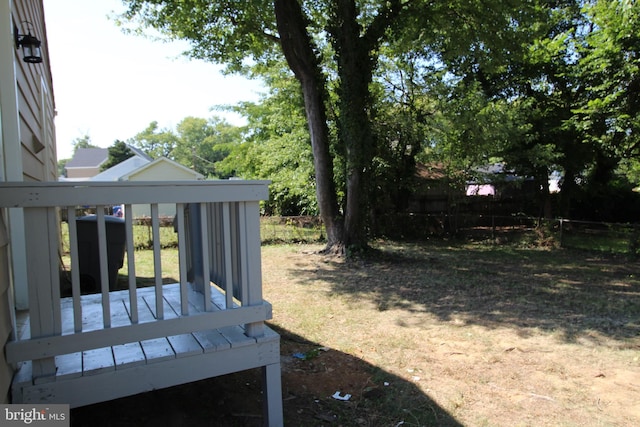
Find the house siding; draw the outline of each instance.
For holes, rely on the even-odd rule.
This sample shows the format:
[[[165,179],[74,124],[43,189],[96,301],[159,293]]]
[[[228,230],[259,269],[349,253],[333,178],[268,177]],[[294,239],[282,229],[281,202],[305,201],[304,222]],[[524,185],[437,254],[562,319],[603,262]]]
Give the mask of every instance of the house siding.
[[[0,181],[57,181],[57,164],[54,119],[55,109],[43,4],[41,0],[1,0],[0,5],[0,62],[2,62],[0,80],[0,152],[3,161],[0,167]],[[8,340],[12,339],[15,323],[14,308],[25,304],[26,294],[21,287],[12,288],[12,283],[24,283],[26,274],[23,249],[24,239],[22,228],[22,214],[18,211],[0,211],[0,342],[3,348]],[[14,27],[22,34],[29,31],[41,41],[43,62],[38,64],[31,64],[23,62],[21,50],[15,48]],[[9,391],[14,368],[7,364],[2,350],[0,354],[0,402],[9,402],[11,397]],[[25,21],[31,23],[27,29]],[[11,259],[14,264],[10,269]]]
[[[100,167],[84,167],[80,168],[66,167],[67,174],[67,178],[73,179],[74,178],[84,178],[88,179],[100,173],[101,171]]]
[[[9,241],[5,225],[4,216],[0,212],[0,341],[4,345],[11,337],[13,327],[11,319],[11,308],[13,304],[10,289],[9,264],[8,265],[9,256],[8,245]],[[5,403],[9,402],[9,388],[12,379],[13,371],[10,365],[6,363],[4,350],[0,354],[0,402]]]
[[[15,49],[15,60],[21,148],[23,180],[28,181],[55,181],[57,177],[57,170],[56,151],[54,133],[54,112],[52,78],[48,61],[46,31],[42,1],[16,0],[13,4],[13,23],[21,32],[25,32],[23,21],[31,22],[33,34],[42,41],[43,62],[39,64],[28,64],[21,60],[21,50]]]

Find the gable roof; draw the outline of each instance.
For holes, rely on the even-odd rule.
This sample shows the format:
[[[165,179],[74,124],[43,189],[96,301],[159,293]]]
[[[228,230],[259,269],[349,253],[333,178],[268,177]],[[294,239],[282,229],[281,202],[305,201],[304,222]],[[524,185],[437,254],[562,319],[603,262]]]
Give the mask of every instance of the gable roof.
[[[143,151],[141,149],[129,144],[125,145],[136,155],[149,161],[149,162],[153,161],[153,158]]]
[[[164,157],[161,157],[151,161],[148,156],[143,157],[136,155],[110,168],[91,178],[92,181],[123,181],[128,180],[133,176],[160,165],[166,165],[183,172],[189,175],[193,175],[193,179],[203,179],[204,176],[174,161]],[[167,177],[167,180],[172,180],[171,177]]]
[[[92,181],[116,181],[121,180],[122,177],[150,162],[147,158],[135,155],[112,167],[102,172],[91,178]]]
[[[75,152],[71,160],[65,164],[65,168],[93,168],[98,167],[108,159],[108,148],[78,148]]]
[[[147,163],[136,169],[132,170],[125,174],[121,176],[120,180],[129,180],[131,176],[139,174],[149,169],[156,167],[159,165],[164,164],[172,167],[189,175],[193,175],[193,179],[202,179],[205,177],[203,175],[190,169],[179,163],[165,157],[159,157],[151,162]]]

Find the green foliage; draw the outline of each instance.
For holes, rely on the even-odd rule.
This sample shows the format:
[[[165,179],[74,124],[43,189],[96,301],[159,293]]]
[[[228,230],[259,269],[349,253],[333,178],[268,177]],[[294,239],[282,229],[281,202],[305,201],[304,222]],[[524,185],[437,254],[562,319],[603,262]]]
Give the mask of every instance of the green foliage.
[[[147,127],[147,128],[135,135],[129,142],[136,146],[153,158],[165,157],[170,158],[172,152],[176,146],[178,141],[178,138],[172,130],[166,129],[159,129],[157,121],[152,121]]]
[[[640,157],[640,83],[640,4],[634,1],[624,0],[596,0],[586,3],[584,10],[592,23],[592,29],[586,34],[581,51],[581,57],[576,71],[578,76],[587,86],[581,103],[576,110],[576,122],[587,138],[600,145],[613,156],[627,158]]]
[[[106,162],[101,165],[101,170],[103,171],[108,169],[122,162],[135,155],[133,151],[122,141],[116,140],[113,145],[108,148],[108,158]]]
[[[178,124],[176,130],[178,139],[171,155],[174,160],[200,173],[206,177],[226,179],[231,176],[223,171],[217,169],[215,164],[228,156],[233,145],[240,143],[242,137],[240,128],[232,125],[217,117],[213,117],[208,120],[201,118],[187,117]]]
[[[87,134],[86,134],[82,136],[74,139],[71,144],[72,144],[74,154],[79,148],[99,148],[99,147],[91,143],[91,139],[89,135]]]
[[[549,205],[548,175],[558,170],[564,176],[558,215],[568,215],[577,200],[584,207],[584,195],[619,189],[622,175],[633,185],[640,185],[640,125],[639,22],[640,6],[632,0],[576,0],[516,2],[511,0],[433,2],[392,0],[344,1],[216,1],[127,0],[128,9],[120,22],[156,29],[165,37],[190,41],[189,57],[227,64],[227,71],[263,78],[270,91],[259,104],[245,103],[233,108],[249,120],[245,129],[234,128],[221,121],[187,118],[172,132],[153,124],[134,138],[136,144],[155,157],[165,155],[208,176],[273,180],[265,212],[287,214],[314,213],[324,210],[316,198],[330,192],[339,206],[331,218],[351,216],[359,228],[373,208],[403,210],[413,187],[415,161],[441,164],[455,172],[451,178],[464,183],[465,174],[486,163],[500,162],[520,176],[534,178],[540,207]],[[331,161],[318,164],[318,146],[327,145]],[[322,105],[310,105],[309,88],[317,90]],[[326,122],[310,132],[314,119]],[[321,177],[328,176],[332,183],[324,189]]]
[[[227,144],[229,155],[215,165],[221,173],[246,179],[265,179],[273,181],[270,187],[270,199],[265,205],[265,213],[277,215],[313,215],[318,213],[315,194],[313,162],[309,137],[305,121],[299,89],[292,77],[288,76],[272,82],[270,93],[261,99],[260,103],[244,103],[233,109],[247,118],[247,128],[252,130],[247,133],[241,144]]]

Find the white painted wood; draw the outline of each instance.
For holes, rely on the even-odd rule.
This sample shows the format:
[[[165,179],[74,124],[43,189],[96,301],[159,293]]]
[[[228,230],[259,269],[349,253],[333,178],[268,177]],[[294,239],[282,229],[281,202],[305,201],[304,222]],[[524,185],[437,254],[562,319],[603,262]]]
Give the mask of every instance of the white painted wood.
[[[115,370],[115,364],[111,347],[104,348],[101,348],[84,351],[82,354],[83,370],[83,376],[94,375],[100,374],[106,372]]]
[[[14,402],[60,402],[78,406],[255,367],[263,367],[266,402],[265,415],[270,425],[281,425],[281,400],[279,336],[263,325],[271,316],[271,306],[262,300],[259,227],[259,200],[267,197],[267,182],[134,183],[81,183],[20,183],[0,184],[0,206],[25,206],[26,240],[29,246],[29,263],[46,267],[31,273],[28,279],[31,296],[31,338],[6,344],[6,359],[13,363],[25,361],[13,384]],[[100,294],[80,295],[75,205],[96,205],[101,285]],[[126,250],[129,270],[128,290],[109,291],[108,240],[104,206],[125,203]],[[137,288],[135,281],[135,253],[132,236],[132,203],[151,205],[155,283],[150,288]],[[175,225],[178,233],[180,273],[179,284],[163,285],[159,232],[158,203],[172,203],[177,207]],[[70,225],[72,269],[72,297],[59,299],[56,206],[67,208]],[[198,268],[194,275],[200,294],[187,282],[190,278],[189,266]],[[197,213],[184,214],[186,204]]]
[[[271,312],[270,304],[266,303],[260,306],[242,307],[233,310],[209,312],[187,317],[151,322],[141,323],[127,327],[113,328],[84,332],[79,334],[34,338],[29,340],[6,343],[6,358],[8,362],[15,362],[50,357],[60,354],[64,354],[90,348],[97,348],[161,336],[174,335],[196,331],[241,324],[247,321],[258,321],[267,318]]]
[[[55,363],[57,368],[56,379],[67,379],[76,378],[82,376],[82,352],[78,352],[74,353],[61,355],[55,357]]]
[[[176,222],[178,237],[179,265],[180,295],[180,311],[183,316],[189,315],[188,304],[188,286],[187,275],[188,271],[187,262],[187,243],[185,240],[186,234],[184,210],[185,205],[181,203],[176,206]]]
[[[67,210],[69,237],[69,242],[71,262],[72,298],[73,302],[74,326],[75,332],[82,332],[82,307],[80,298],[81,294],[80,282],[79,263],[78,238],[75,207],[69,207]]]
[[[62,332],[60,305],[60,271],[58,250],[60,250],[59,231],[59,217],[56,208],[50,207],[46,211],[47,219],[47,242],[49,246],[49,262],[46,264],[49,270],[48,275],[50,279],[49,285],[52,310],[52,329],[54,334],[58,335]]]
[[[120,369],[103,371],[100,375],[87,375],[68,381],[62,380],[36,386],[25,382],[14,388],[14,403],[66,403],[76,407],[185,383],[248,369],[280,363],[279,340],[254,345],[206,353],[195,356],[178,358],[169,358],[162,361]]]
[[[142,365],[146,363],[145,355],[139,342],[134,342],[113,346],[112,348],[115,366],[116,369],[124,369],[130,367]]]
[[[247,243],[242,257],[246,270],[247,291],[246,300],[242,303],[252,305],[261,303],[263,299],[262,290],[262,277],[261,264],[259,204],[256,202],[246,202],[244,212],[244,225],[245,233],[240,240]],[[247,335],[254,337],[262,336],[265,330],[263,322],[258,322],[254,323],[247,323],[245,327]]]
[[[203,353],[203,348],[192,334],[180,334],[182,335],[169,336],[167,338],[173,349],[176,357],[184,357],[191,356]]]
[[[159,228],[158,207],[158,203],[152,203],[151,206],[152,231],[154,263],[155,285],[155,294],[156,316],[157,319],[163,319],[164,317],[163,307],[162,276],[161,253],[161,246]]]
[[[230,203],[223,203],[222,216],[222,227],[224,247],[224,265],[222,266],[225,295],[226,297],[225,308],[233,308],[233,289],[232,260],[231,251],[232,251],[231,240]]]
[[[233,202],[238,200],[255,201],[268,199],[268,181],[233,181],[220,180],[216,181],[116,182],[10,182],[0,183],[0,207],[24,207],[101,205],[130,204],[173,203],[220,202]]]
[[[262,367],[262,384],[264,396],[263,401],[263,413],[266,414],[266,424],[271,427],[279,427],[283,426],[282,388],[281,383],[281,368],[280,363],[274,363]]]
[[[205,352],[212,352],[227,349],[229,349],[231,346],[230,342],[217,330],[206,330],[204,331],[197,331],[192,334],[198,342]]]
[[[104,205],[98,205],[96,208],[96,223],[98,235],[98,247],[99,259],[102,302],[102,312],[103,324],[105,328],[109,328],[111,325],[110,304],[109,297],[109,279],[108,274],[109,270],[108,266],[107,249],[107,242],[104,209]]]
[[[144,340],[140,342],[141,346],[146,358],[147,363],[151,363],[158,362],[169,359],[175,358],[175,354],[172,347],[167,339],[168,338],[155,338],[157,339]]]
[[[133,214],[131,205],[127,204],[124,209],[125,219],[125,232],[127,257],[128,277],[129,300],[130,314],[131,322],[134,324],[138,322],[137,291],[137,287],[135,271],[135,250],[133,242]]]
[[[256,343],[255,339],[247,336],[242,328],[233,326],[229,327],[219,328],[220,333],[227,339],[233,348],[252,345]]]
[[[204,311],[209,312],[213,310],[211,302],[210,274],[210,270],[209,266],[210,260],[209,244],[208,239],[204,238],[209,235],[208,230],[208,218],[206,204],[200,204],[200,229],[203,237],[203,241],[201,249],[202,259],[202,274],[204,277],[203,289],[202,290],[204,306]]]
[[[59,324],[59,320],[54,319],[55,312],[52,298],[51,287],[54,279],[50,277],[51,273],[50,262],[50,247],[48,243],[42,244],[41,239],[50,237],[49,223],[47,217],[49,208],[34,208],[25,210],[24,214],[25,222],[25,239],[27,243],[27,263],[33,267],[28,269],[27,276],[29,287],[30,337],[35,338],[46,336],[51,336],[55,334],[55,325]],[[34,381],[43,381],[47,378],[52,378],[56,370],[54,360],[52,356],[34,361],[32,366]]]

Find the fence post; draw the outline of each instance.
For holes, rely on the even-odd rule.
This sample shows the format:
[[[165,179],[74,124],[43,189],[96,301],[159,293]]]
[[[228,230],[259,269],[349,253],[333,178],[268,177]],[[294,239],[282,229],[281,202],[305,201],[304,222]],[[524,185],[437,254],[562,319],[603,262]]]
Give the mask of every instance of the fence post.
[[[559,231],[559,240],[560,246],[562,249],[563,245],[563,222],[564,222],[563,218],[560,218],[559,220],[560,224]]]

